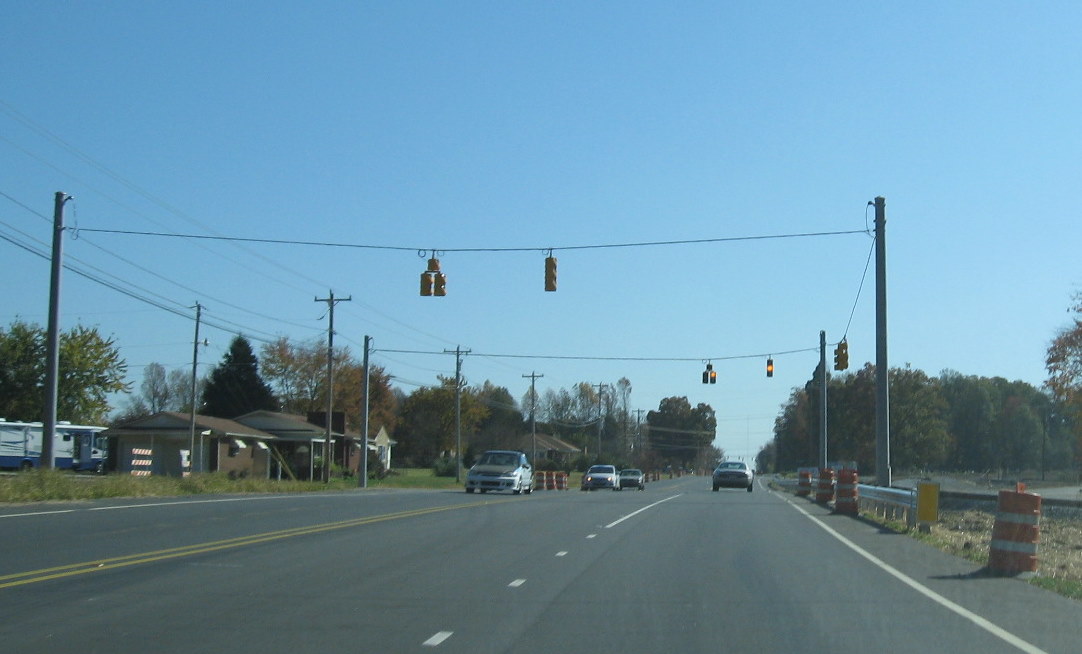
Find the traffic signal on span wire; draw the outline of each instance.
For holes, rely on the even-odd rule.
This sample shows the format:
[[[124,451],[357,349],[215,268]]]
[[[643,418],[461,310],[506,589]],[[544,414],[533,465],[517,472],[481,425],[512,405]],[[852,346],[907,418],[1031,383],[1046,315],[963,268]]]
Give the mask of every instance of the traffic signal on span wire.
[[[545,260],[545,291],[557,291],[557,258],[548,255]]]
[[[716,384],[717,373],[713,369],[713,365],[708,363],[702,375],[702,384]]]
[[[840,371],[846,370],[848,367],[848,346],[847,341],[843,340],[836,346],[834,353],[834,369]]]
[[[446,295],[446,276],[440,270],[440,261],[436,258],[430,258],[428,261],[428,268],[421,274],[420,285],[420,296],[439,296],[441,297]]]
[[[768,358],[766,366],[766,374],[768,378],[773,377],[774,369],[774,363],[772,358]]]

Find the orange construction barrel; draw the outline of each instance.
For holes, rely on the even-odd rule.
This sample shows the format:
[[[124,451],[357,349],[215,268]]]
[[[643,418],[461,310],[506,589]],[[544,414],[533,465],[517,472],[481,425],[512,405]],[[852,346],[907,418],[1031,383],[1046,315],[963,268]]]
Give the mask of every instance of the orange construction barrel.
[[[1039,521],[1041,513],[1041,496],[1024,492],[1001,490],[998,497],[998,509],[993,528],[989,556],[989,569],[995,572],[1010,573],[1035,572],[1038,566],[1037,551],[1039,540]]]
[[[816,494],[816,502],[823,503],[830,503],[834,498],[834,491],[835,471],[831,468],[823,468],[819,470],[819,476]]]
[[[834,511],[838,513],[850,515],[857,515],[859,512],[859,493],[858,488],[859,478],[858,471],[851,469],[843,469],[838,472],[836,490],[836,495]]]

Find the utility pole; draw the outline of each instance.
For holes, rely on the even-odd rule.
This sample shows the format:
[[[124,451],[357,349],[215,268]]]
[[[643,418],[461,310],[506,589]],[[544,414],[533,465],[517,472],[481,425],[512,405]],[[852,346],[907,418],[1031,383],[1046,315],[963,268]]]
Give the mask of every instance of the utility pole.
[[[51,271],[46,352],[44,415],[40,467],[50,469],[54,468],[54,446],[57,418],[57,404],[59,369],[59,311],[63,252],[62,252],[64,224],[63,209],[66,202],[73,197],[59,191],[54,195],[54,218],[52,248]]]
[[[888,488],[891,484],[889,422],[889,369],[887,339],[887,295],[886,288],[885,199],[877,196],[874,201],[875,213],[876,287],[876,465],[877,485]]]
[[[529,375],[522,375],[522,378],[531,378],[531,402],[530,415],[532,439],[532,460],[536,467],[537,457],[536,422],[535,416],[536,406],[536,394],[535,385],[536,379],[545,377],[544,375],[533,372]]]
[[[597,460],[599,464],[601,460],[601,446],[604,422],[602,416],[602,394],[606,384],[600,383],[595,385],[598,389],[599,406],[598,419],[598,441]]]
[[[351,296],[346,298],[335,298],[331,290],[328,298],[315,298],[315,302],[326,302],[329,308],[328,345],[327,354],[327,391],[326,430],[322,476],[325,483],[330,482],[330,469],[333,458],[332,441],[333,388],[333,346],[334,324],[334,307],[339,302],[352,300]]]
[[[189,471],[203,471],[201,447],[199,451],[199,465],[195,466],[195,458],[197,453],[195,439],[196,413],[196,392],[199,337],[202,305],[197,302],[195,306],[196,313],[195,322],[195,334],[193,344],[193,357],[190,384],[190,397],[191,401],[190,418],[190,438]]]
[[[367,445],[369,426],[370,392],[370,377],[369,358],[371,339],[367,334],[364,340],[363,364],[364,386],[364,395],[363,408],[361,460],[359,466],[360,473],[359,488],[367,488],[367,476],[368,472],[367,459]]]
[[[827,467],[827,384],[826,347],[826,335],[825,331],[820,331],[820,382],[819,405],[819,430],[820,434],[819,453],[819,468],[823,469]]]
[[[471,353],[471,350],[462,350],[461,346],[457,346],[454,351],[444,350],[445,353],[455,352],[456,358],[455,392],[456,430],[456,482],[461,483],[462,458],[461,451],[461,390],[462,386],[461,371],[462,355]]]
[[[645,411],[642,409],[636,409],[635,412],[637,415],[636,428],[635,447],[641,450],[642,446],[642,431],[641,427],[642,423],[642,415]]]

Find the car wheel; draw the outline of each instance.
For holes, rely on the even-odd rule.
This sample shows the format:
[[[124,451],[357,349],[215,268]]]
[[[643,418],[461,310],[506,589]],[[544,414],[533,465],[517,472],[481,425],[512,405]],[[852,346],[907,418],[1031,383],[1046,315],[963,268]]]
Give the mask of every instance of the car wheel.
[[[474,488],[470,487],[468,487],[465,489],[466,493],[471,494],[474,492]]]
[[[487,491],[488,490],[483,488],[478,491],[482,494],[486,493]]]
[[[753,491],[753,484],[749,484],[749,485],[747,488],[747,492],[750,493]]]
[[[716,485],[715,484],[712,488],[713,491],[716,492],[718,491],[719,487]]]

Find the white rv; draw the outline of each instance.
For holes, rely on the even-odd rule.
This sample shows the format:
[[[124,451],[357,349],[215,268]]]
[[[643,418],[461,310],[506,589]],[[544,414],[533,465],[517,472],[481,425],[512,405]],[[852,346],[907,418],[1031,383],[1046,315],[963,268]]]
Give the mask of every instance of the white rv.
[[[53,449],[54,466],[58,469],[69,469],[98,472],[102,472],[106,456],[106,440],[100,433],[107,427],[76,425],[62,422],[57,424]],[[17,469],[29,469],[40,466],[43,426],[42,422],[14,422],[0,421],[0,468]]]

